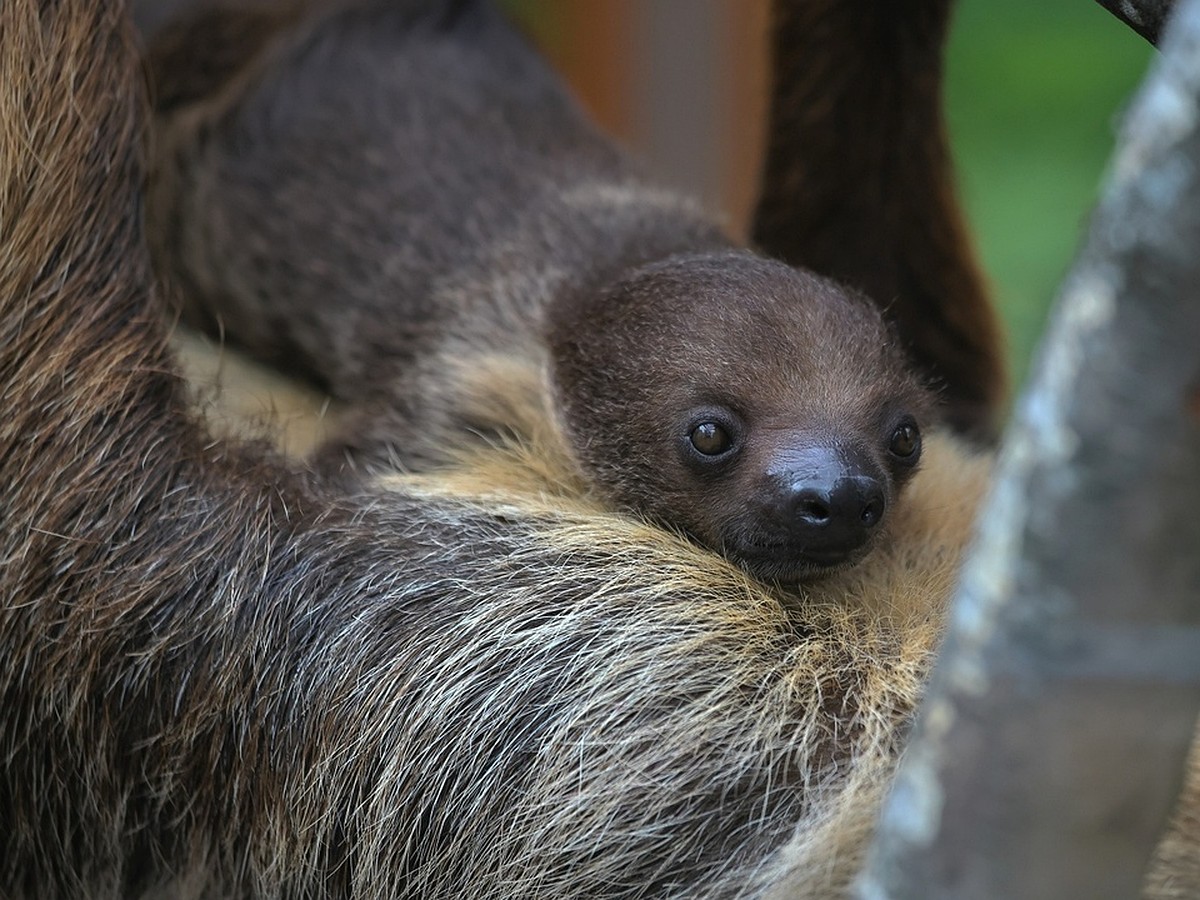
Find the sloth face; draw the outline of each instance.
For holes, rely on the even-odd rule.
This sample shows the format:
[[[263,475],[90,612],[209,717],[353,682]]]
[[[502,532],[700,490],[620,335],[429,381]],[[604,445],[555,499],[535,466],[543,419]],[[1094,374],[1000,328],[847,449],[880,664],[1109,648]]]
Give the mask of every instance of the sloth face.
[[[920,463],[922,430],[929,422],[931,398],[912,374],[874,306],[828,281],[748,253],[676,257],[638,270],[584,310],[586,318],[552,327],[550,346],[560,414],[580,466],[615,503],[684,532],[762,579],[796,581],[853,564],[879,543],[901,490]]]
[[[650,507],[659,498],[671,497],[668,505],[651,513],[684,529],[703,543],[717,549],[759,578],[795,581],[847,566],[861,559],[879,539],[899,491],[918,466],[921,453],[920,427],[913,413],[892,398],[875,411],[872,422],[859,422],[837,416],[739,415],[730,404],[707,404],[679,415],[674,444],[679,469],[659,481],[657,498],[649,495],[644,502]]]

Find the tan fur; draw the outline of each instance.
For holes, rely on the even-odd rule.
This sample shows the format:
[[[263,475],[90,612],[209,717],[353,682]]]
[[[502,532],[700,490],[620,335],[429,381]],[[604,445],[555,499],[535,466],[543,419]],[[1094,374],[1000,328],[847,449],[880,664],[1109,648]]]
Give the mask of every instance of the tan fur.
[[[190,329],[180,326],[172,330],[172,349],[192,392],[192,402],[215,436],[268,440],[283,453],[299,461],[305,459],[337,430],[340,411],[332,399],[309,387],[279,374],[243,354],[233,351]]]

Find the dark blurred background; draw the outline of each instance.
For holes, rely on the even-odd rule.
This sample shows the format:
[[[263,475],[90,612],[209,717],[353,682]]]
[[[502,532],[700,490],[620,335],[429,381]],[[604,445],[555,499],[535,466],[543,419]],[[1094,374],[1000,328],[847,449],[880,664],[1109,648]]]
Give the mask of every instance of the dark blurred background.
[[[1143,40],[1090,0],[962,0],[958,7],[948,61],[947,106],[963,198],[1008,329],[1011,365],[1016,379],[1023,378],[1049,303],[1078,243],[1110,150],[1120,113],[1153,54]],[[644,157],[666,179],[697,193],[741,232],[753,200],[765,97],[766,0],[506,0],[568,77],[601,123]]]

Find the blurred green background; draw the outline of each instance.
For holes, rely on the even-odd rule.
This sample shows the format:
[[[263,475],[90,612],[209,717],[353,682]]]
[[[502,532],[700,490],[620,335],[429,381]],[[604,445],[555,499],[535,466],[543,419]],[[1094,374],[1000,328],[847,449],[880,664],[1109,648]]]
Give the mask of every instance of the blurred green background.
[[[947,108],[963,200],[1007,326],[1014,384],[1023,378],[1053,295],[1080,242],[1124,108],[1154,54],[1148,44],[1096,4],[1082,0],[962,0],[957,11],[948,58]]]

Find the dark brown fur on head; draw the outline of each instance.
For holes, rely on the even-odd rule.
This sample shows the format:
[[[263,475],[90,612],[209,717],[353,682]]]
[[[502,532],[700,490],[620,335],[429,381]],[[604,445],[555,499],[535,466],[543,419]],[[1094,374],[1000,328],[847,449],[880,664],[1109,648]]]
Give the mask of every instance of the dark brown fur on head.
[[[852,563],[865,555],[883,529],[886,515],[920,459],[920,429],[929,424],[933,400],[916,379],[875,306],[830,281],[742,251],[698,255],[679,255],[639,268],[605,292],[555,304],[549,312],[548,335],[552,374],[563,424],[579,462],[612,501],[678,527],[762,577],[792,580]]]

